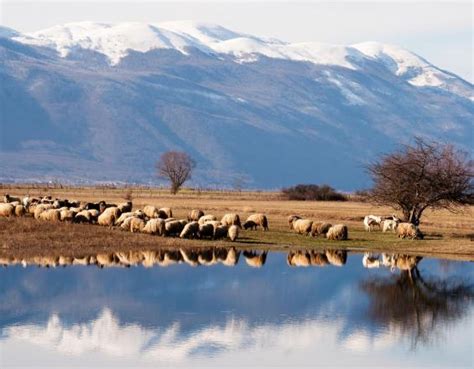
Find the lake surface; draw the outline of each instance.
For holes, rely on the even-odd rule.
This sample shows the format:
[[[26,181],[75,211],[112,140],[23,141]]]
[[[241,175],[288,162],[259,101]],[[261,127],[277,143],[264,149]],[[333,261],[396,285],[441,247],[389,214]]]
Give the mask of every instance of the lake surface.
[[[185,263],[161,267],[99,268],[95,266],[74,266],[50,268],[11,266],[0,269],[0,367],[155,367],[159,366],[202,367],[312,367],[316,366],[389,367],[473,367],[474,268],[472,262],[458,262],[423,258],[411,272],[403,271],[403,262],[385,266],[375,260],[368,269],[362,265],[363,254],[348,253],[339,260],[314,261],[309,267],[289,266],[287,253],[269,252],[265,259],[256,255],[241,255],[233,268],[222,264],[192,267]],[[309,259],[304,254],[302,258],[289,259],[292,263],[303,264]]]

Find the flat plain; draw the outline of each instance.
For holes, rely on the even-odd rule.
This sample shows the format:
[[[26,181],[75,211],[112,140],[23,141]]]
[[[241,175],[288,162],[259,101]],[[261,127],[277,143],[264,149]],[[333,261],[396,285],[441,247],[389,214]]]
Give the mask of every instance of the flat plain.
[[[155,250],[165,248],[233,246],[240,249],[287,251],[291,249],[310,249],[314,250],[339,249],[355,252],[388,252],[474,261],[474,207],[465,207],[454,213],[445,210],[425,211],[420,227],[425,235],[425,240],[399,239],[394,233],[377,231],[365,232],[362,221],[367,214],[388,215],[398,212],[389,207],[375,206],[369,203],[357,201],[336,202],[294,201],[283,200],[278,192],[210,191],[185,190],[173,196],[167,190],[147,188],[69,187],[65,188],[21,187],[3,187],[3,192],[16,196],[37,196],[50,195],[54,197],[90,201],[104,200],[109,203],[120,203],[131,197],[135,210],[148,204],[163,207],[171,207],[175,218],[185,218],[191,209],[201,209],[207,214],[213,214],[219,217],[230,212],[238,213],[243,221],[249,215],[255,212],[262,212],[268,216],[270,231],[241,231],[237,241],[187,240],[170,237],[162,237],[126,232],[119,229],[86,224],[54,223],[34,220],[31,216],[6,218],[0,218],[0,257],[24,257],[54,255],[77,256],[98,252],[140,250]],[[344,223],[349,227],[349,241],[329,241],[324,238],[315,238],[296,234],[289,229],[287,218],[291,213],[318,221],[326,221],[333,224]]]

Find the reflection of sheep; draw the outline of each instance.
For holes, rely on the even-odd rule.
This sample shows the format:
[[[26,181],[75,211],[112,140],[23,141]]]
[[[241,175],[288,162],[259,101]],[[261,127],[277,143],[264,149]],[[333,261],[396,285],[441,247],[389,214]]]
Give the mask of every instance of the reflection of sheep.
[[[204,224],[211,221],[216,221],[217,219],[217,217],[211,214],[207,214],[209,215],[204,215],[200,217],[198,221],[200,225],[201,224]]]
[[[321,235],[326,235],[328,231],[331,227],[332,225],[328,223],[322,222],[313,222],[311,229],[311,235],[314,237]]]
[[[240,255],[240,251],[238,251],[233,247],[232,247],[228,249],[224,248],[220,248],[216,250],[216,257],[218,261],[227,266],[235,266],[238,262]]]
[[[265,214],[259,213],[255,214],[253,214],[248,217],[246,221],[246,222],[251,221],[252,221],[257,225],[255,226],[260,226],[266,231],[269,229],[268,224],[268,220]]]
[[[341,266],[346,264],[347,258],[347,251],[343,250],[326,250],[325,254],[330,264],[337,266]]]
[[[293,226],[293,222],[296,220],[301,219],[301,217],[297,215],[290,215],[288,218],[288,222],[290,230],[294,229]]]
[[[232,213],[227,213],[229,214],[225,214],[221,220],[221,224],[225,226],[229,226],[234,225],[239,226],[237,227],[242,228],[240,218],[238,214]]]
[[[15,209],[16,208],[12,205],[8,203],[0,203],[0,216],[3,217],[8,217],[13,216]]]
[[[198,253],[198,261],[200,265],[211,266],[211,265],[215,265],[217,262],[216,254],[215,253],[214,248],[210,249],[200,250]]]
[[[199,224],[197,221],[193,221],[191,222],[186,224],[180,234],[180,238],[195,238],[198,236],[199,230]]]
[[[184,249],[182,248],[179,250],[181,254],[184,261],[189,265],[195,267],[199,265],[198,257],[198,253],[196,251],[188,249]]]
[[[160,236],[164,235],[165,231],[165,222],[163,219],[159,218],[153,218],[146,222],[146,224],[144,228],[143,229],[143,233],[151,234],[156,235],[160,235]]]
[[[287,256],[287,264],[290,266],[306,267],[310,265],[311,261],[309,253],[306,251],[295,251],[297,252],[290,251]]]
[[[302,234],[309,235],[311,231],[313,221],[308,219],[297,219],[293,221],[293,228],[297,233]]]
[[[245,258],[247,265],[248,265],[255,268],[259,268],[263,266],[265,264],[267,255],[267,251],[265,251],[260,254],[259,254],[255,251],[243,251],[243,254]]]
[[[398,237],[401,238],[419,239],[423,239],[423,235],[419,229],[414,224],[410,223],[399,223],[396,229]]]
[[[348,238],[348,229],[346,225],[342,224],[339,224],[332,226],[328,231],[325,237],[329,240],[347,240]]]
[[[228,237],[231,241],[235,241],[237,238],[239,234],[239,230],[237,226],[235,225],[233,225],[229,227],[228,232]]]
[[[201,210],[197,209],[192,209],[188,215],[188,221],[199,221],[200,218],[204,216],[204,212]]]

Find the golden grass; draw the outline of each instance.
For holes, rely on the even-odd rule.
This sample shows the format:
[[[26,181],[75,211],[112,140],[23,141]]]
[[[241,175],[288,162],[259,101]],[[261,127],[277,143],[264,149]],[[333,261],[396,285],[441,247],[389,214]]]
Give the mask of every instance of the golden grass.
[[[196,191],[186,190],[174,197],[164,190],[135,188],[131,189],[110,189],[93,187],[57,188],[53,189],[9,188],[8,192],[14,196],[28,193],[33,196],[49,194],[54,197],[93,201],[103,200],[116,203],[124,201],[124,197],[128,191],[132,191],[134,207],[142,207],[146,204],[171,207],[176,218],[184,218],[191,209],[198,208],[219,217],[228,212],[238,212],[243,220],[252,212],[265,212],[269,219],[270,231],[242,231],[238,242],[198,240],[182,240],[178,238],[165,238],[124,232],[117,229],[110,229],[94,225],[58,224],[37,221],[29,218],[0,219],[0,256],[26,254],[46,255],[52,253],[75,256],[86,252],[90,252],[181,247],[235,246],[239,248],[286,250],[290,248],[312,248],[319,249],[336,248],[357,251],[370,250],[470,260],[474,260],[474,226],[473,207],[468,207],[455,214],[446,211],[426,212],[420,227],[427,237],[422,241],[400,240],[393,233],[365,232],[362,223],[363,217],[368,214],[392,214],[392,209],[359,202],[303,202],[282,200],[277,192],[252,192]],[[318,220],[323,220],[332,223],[346,223],[349,228],[349,241],[329,241],[325,239],[307,237],[290,232],[288,228],[287,217],[291,213]]]

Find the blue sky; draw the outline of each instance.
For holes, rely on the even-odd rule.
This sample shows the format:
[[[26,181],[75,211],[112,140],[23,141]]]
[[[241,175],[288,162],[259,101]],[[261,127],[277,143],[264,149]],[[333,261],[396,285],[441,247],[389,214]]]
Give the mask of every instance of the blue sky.
[[[216,23],[238,31],[290,41],[314,41],[344,44],[349,44],[366,41],[378,41],[400,45],[420,55],[440,68],[456,73],[468,81],[473,82],[473,4],[469,1],[373,1],[369,2],[353,1],[334,1],[330,2],[316,1],[219,1],[205,2],[196,0],[180,1],[136,1],[118,2],[111,0],[88,0],[79,2],[75,0],[46,1],[2,0],[0,7],[0,24],[25,32],[39,30],[56,24],[83,20],[109,22],[132,21],[155,22],[175,20],[192,20]]]

